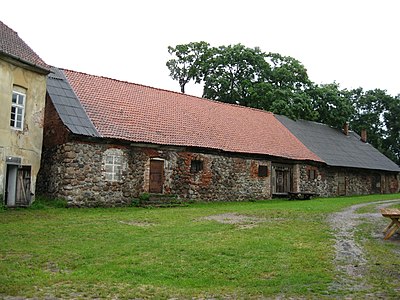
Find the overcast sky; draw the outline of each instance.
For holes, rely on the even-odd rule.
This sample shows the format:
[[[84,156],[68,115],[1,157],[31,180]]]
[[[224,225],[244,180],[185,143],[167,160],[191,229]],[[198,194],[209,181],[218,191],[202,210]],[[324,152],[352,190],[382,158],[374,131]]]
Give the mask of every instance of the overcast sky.
[[[307,68],[310,79],[317,83],[329,83],[336,81],[344,88],[385,89],[394,96],[400,93],[400,41],[400,1],[396,0],[318,0],[247,0],[243,1],[229,0],[153,0],[139,1],[117,0],[70,0],[66,1],[46,0],[2,0],[0,7],[0,20],[19,33],[20,37],[43,59],[49,64],[59,67],[175,91],[179,91],[179,84],[171,79],[165,64],[170,57],[167,51],[167,46],[203,40],[215,46],[241,43],[249,47],[259,46],[264,52],[275,52],[296,58]],[[188,94],[201,95],[201,87],[187,87]]]

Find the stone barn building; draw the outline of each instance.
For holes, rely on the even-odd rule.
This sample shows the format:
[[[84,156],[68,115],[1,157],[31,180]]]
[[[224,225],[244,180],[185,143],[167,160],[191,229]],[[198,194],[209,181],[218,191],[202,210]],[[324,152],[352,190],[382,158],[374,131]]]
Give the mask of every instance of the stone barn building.
[[[48,78],[42,162],[38,187],[43,194],[67,199],[70,206],[111,206],[126,205],[143,193],[173,195],[184,201],[237,201],[257,199],[269,199],[274,196],[286,195],[292,191],[308,191],[327,196],[398,192],[399,167],[353,133],[346,135],[325,125],[308,122],[295,122],[265,111],[204,99],[187,95],[73,71],[54,68]],[[317,138],[309,143],[301,134],[309,126],[333,132],[326,139],[346,140],[346,146],[336,155],[353,158],[351,151],[361,151],[364,162],[353,164],[312,147]],[[315,137],[326,134],[320,131]]]

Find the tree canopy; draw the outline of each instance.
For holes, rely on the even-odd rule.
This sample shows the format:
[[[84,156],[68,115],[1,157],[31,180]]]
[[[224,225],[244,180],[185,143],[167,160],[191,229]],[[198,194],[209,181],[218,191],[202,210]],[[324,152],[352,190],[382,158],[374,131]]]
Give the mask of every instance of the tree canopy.
[[[310,80],[306,69],[302,63],[295,58],[277,53],[265,53],[259,47],[249,48],[241,44],[215,47],[211,47],[209,43],[202,41],[168,47],[168,52],[174,57],[166,62],[171,78],[178,81],[182,93],[186,92],[184,87],[191,81],[203,85],[203,97],[209,99],[267,110],[279,114],[287,116],[293,119],[302,119],[320,122],[335,127],[341,127],[346,121],[351,121],[351,128],[358,133],[363,129],[367,129],[368,141],[390,158],[400,164],[400,95],[393,97],[384,90],[377,89],[365,91],[361,88],[351,90],[341,89],[339,83],[316,84]]]
[[[203,72],[206,72],[204,62],[208,61],[207,60],[208,52],[210,48],[208,43],[201,41],[203,42],[192,42],[188,44],[184,44],[173,47],[169,46],[168,48],[168,52],[176,56],[176,58],[169,60],[166,65],[170,71],[170,75],[173,79],[178,81],[181,89],[181,93],[185,93],[185,86],[190,80],[194,80],[196,83],[200,83],[203,78]]]

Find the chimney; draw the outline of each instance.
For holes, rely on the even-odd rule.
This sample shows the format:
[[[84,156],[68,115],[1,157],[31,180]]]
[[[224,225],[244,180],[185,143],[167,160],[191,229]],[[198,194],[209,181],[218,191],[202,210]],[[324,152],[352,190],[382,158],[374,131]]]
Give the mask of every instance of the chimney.
[[[365,143],[367,142],[367,133],[366,129],[362,129],[361,132],[361,141]]]
[[[347,136],[348,136],[349,130],[349,122],[345,122],[343,126],[343,133]]]

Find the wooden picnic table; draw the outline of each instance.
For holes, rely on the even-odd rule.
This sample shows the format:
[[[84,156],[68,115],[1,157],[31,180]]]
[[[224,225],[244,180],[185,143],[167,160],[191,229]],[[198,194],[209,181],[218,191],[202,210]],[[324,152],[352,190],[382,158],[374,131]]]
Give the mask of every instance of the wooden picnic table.
[[[391,223],[384,229],[383,233],[385,234],[384,239],[385,240],[389,239],[396,231],[400,229],[400,220],[399,222],[400,216],[400,209],[392,208],[384,208],[382,209],[381,210],[382,216],[386,217],[391,219]]]
[[[318,195],[317,193],[309,192],[288,192],[289,199],[294,200],[308,200],[315,196],[319,196]]]

